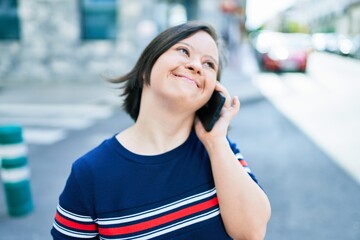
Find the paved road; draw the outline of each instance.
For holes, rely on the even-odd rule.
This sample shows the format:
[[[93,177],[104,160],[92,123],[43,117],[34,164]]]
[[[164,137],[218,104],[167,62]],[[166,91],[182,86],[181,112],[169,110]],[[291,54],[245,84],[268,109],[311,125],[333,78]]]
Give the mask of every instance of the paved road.
[[[360,72],[360,61],[331,54],[317,53],[313,53],[310,58],[308,71],[306,75],[298,73],[287,73],[283,74],[265,73],[256,74],[253,78],[253,81],[263,94],[283,113],[300,128],[329,155],[360,184],[360,148],[359,150],[360,142],[359,138],[360,132],[360,84],[359,80]]]
[[[252,169],[259,178],[271,201],[273,213],[268,229],[267,239],[272,240],[282,239],[287,240],[318,239],[324,240],[333,239],[355,240],[360,238],[360,210],[358,206],[360,199],[360,189],[358,183],[336,164],[330,156],[325,153],[295,125],[291,122],[269,102],[265,100],[244,107],[231,133],[238,141]]]

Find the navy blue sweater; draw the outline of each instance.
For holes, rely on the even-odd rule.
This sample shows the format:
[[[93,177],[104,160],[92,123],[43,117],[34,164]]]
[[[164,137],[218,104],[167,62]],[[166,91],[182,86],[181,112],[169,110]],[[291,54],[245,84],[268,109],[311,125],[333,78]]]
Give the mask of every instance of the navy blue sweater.
[[[123,147],[115,137],[106,140],[98,146],[74,162],[71,173],[64,189],[60,196],[54,223],[51,233],[54,239],[147,239],[153,238],[160,239],[230,239],[224,228],[219,209],[209,158],[204,147],[193,131],[186,141],[175,149],[159,155],[149,156],[134,154]],[[229,141],[231,147],[241,163],[248,171],[251,177],[256,181],[235,145]]]

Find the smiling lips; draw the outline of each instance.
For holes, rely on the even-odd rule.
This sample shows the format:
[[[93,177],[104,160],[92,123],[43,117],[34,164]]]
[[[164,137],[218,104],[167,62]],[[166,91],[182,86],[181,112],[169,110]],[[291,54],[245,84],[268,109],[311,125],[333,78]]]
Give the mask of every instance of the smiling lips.
[[[173,73],[174,76],[177,77],[185,79],[190,82],[197,86],[199,89],[199,85],[198,82],[194,79],[185,75],[177,74],[175,74]]]

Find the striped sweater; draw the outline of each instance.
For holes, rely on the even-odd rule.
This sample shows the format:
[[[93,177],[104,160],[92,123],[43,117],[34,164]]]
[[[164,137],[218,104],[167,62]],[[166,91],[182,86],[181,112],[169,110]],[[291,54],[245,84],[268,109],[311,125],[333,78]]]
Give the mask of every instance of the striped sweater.
[[[154,156],[146,156],[133,153],[124,148],[114,137],[108,139],[76,161],[74,163],[64,189],[60,196],[53,226],[51,233],[54,239],[201,239],[230,239],[225,230],[221,217],[208,155],[204,147],[193,131],[186,141],[178,147],[168,152]],[[251,177],[256,180],[235,145],[229,141],[234,152],[238,157],[240,162],[247,170]]]

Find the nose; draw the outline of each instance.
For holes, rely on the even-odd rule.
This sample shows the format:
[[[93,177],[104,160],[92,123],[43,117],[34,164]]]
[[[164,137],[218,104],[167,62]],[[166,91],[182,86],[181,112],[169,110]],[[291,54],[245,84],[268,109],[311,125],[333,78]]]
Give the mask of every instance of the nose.
[[[198,59],[192,58],[194,59],[188,59],[190,60],[186,63],[185,67],[191,71],[196,74],[202,75],[202,65],[200,60]]]

